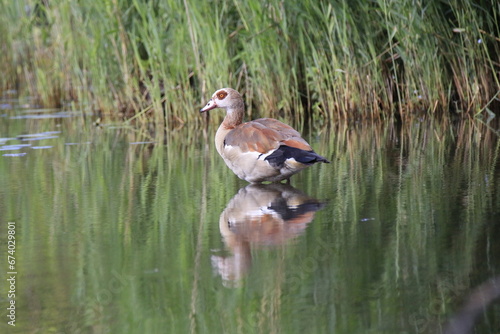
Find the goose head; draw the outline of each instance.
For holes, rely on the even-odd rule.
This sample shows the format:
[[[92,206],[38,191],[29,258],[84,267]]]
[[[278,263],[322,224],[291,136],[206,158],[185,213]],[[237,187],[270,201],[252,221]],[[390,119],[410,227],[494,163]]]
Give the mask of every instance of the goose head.
[[[216,108],[220,108],[228,110],[243,108],[243,100],[239,92],[231,88],[223,88],[216,91],[206,105],[199,112],[205,112]]]

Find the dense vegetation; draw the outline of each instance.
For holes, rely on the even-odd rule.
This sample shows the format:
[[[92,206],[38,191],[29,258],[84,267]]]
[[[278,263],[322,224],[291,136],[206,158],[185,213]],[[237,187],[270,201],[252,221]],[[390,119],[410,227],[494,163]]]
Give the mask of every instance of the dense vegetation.
[[[34,0],[16,1],[0,0],[2,7],[0,26],[0,89],[10,89],[39,98],[41,104],[49,106],[67,105],[89,109],[103,115],[138,120],[172,128],[186,123],[199,124],[202,120],[196,111],[217,88],[231,86],[245,93],[249,116],[285,117],[299,122],[309,119],[325,124],[338,119],[385,118],[395,114],[403,117],[424,111],[434,116],[446,115],[450,112],[491,118],[498,106],[500,59],[500,5],[496,0],[468,1],[391,1],[387,0],[279,1],[109,0],[105,1],[75,0]]]

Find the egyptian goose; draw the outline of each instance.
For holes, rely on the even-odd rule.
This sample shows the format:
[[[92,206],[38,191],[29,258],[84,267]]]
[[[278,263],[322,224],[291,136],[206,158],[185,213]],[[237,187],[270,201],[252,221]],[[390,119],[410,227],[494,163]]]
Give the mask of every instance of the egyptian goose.
[[[199,112],[205,112],[217,108],[226,109],[226,116],[216,132],[215,140],[216,148],[228,167],[240,178],[251,183],[258,183],[266,181],[276,182],[289,179],[292,175],[317,162],[330,163],[327,159],[315,153],[307,142],[301,137],[299,133],[291,127],[277,120],[270,118],[263,118],[243,123],[244,109],[244,103],[242,97],[236,90],[229,88],[224,88],[216,91],[206,105]]]

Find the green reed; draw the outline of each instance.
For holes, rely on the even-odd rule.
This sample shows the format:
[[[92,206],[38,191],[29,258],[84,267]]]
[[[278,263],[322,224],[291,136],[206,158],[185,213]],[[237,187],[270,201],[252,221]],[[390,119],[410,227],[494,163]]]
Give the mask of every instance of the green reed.
[[[25,94],[37,96],[44,105],[64,105],[69,102],[78,103],[104,116],[130,119],[141,124],[151,123],[157,127],[176,128],[188,122],[199,126],[204,121],[196,112],[217,88],[230,86],[244,92],[249,117],[266,116],[281,117],[300,122],[310,118],[319,123],[329,123],[340,118],[386,118],[396,113],[404,117],[422,111],[435,115],[447,115],[448,111],[490,115],[498,105],[500,44],[499,9],[495,0],[432,2],[398,1],[310,1],[294,2],[273,0],[264,2],[255,0],[242,2],[173,0],[157,1],[127,0],[93,1],[1,1],[3,10],[1,16],[0,88],[18,88]]]

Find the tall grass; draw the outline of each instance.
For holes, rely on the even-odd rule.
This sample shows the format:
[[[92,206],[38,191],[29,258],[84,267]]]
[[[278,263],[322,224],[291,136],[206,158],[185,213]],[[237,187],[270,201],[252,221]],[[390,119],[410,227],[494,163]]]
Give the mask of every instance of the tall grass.
[[[195,112],[218,87],[231,86],[244,92],[249,117],[265,116],[282,117],[300,122],[312,118],[318,122],[328,123],[338,119],[387,118],[396,113],[402,117],[424,111],[436,116],[453,112],[491,116],[498,105],[499,92],[500,48],[499,4],[494,0],[472,1],[337,1],[213,1],[173,0],[156,1],[128,0],[88,1],[0,0],[3,9],[0,22],[1,43],[0,70],[0,88],[17,88],[40,99],[44,105],[62,105],[68,102],[76,102],[104,115],[143,122],[151,122],[158,127],[175,128],[187,122],[199,125],[203,121]]]

